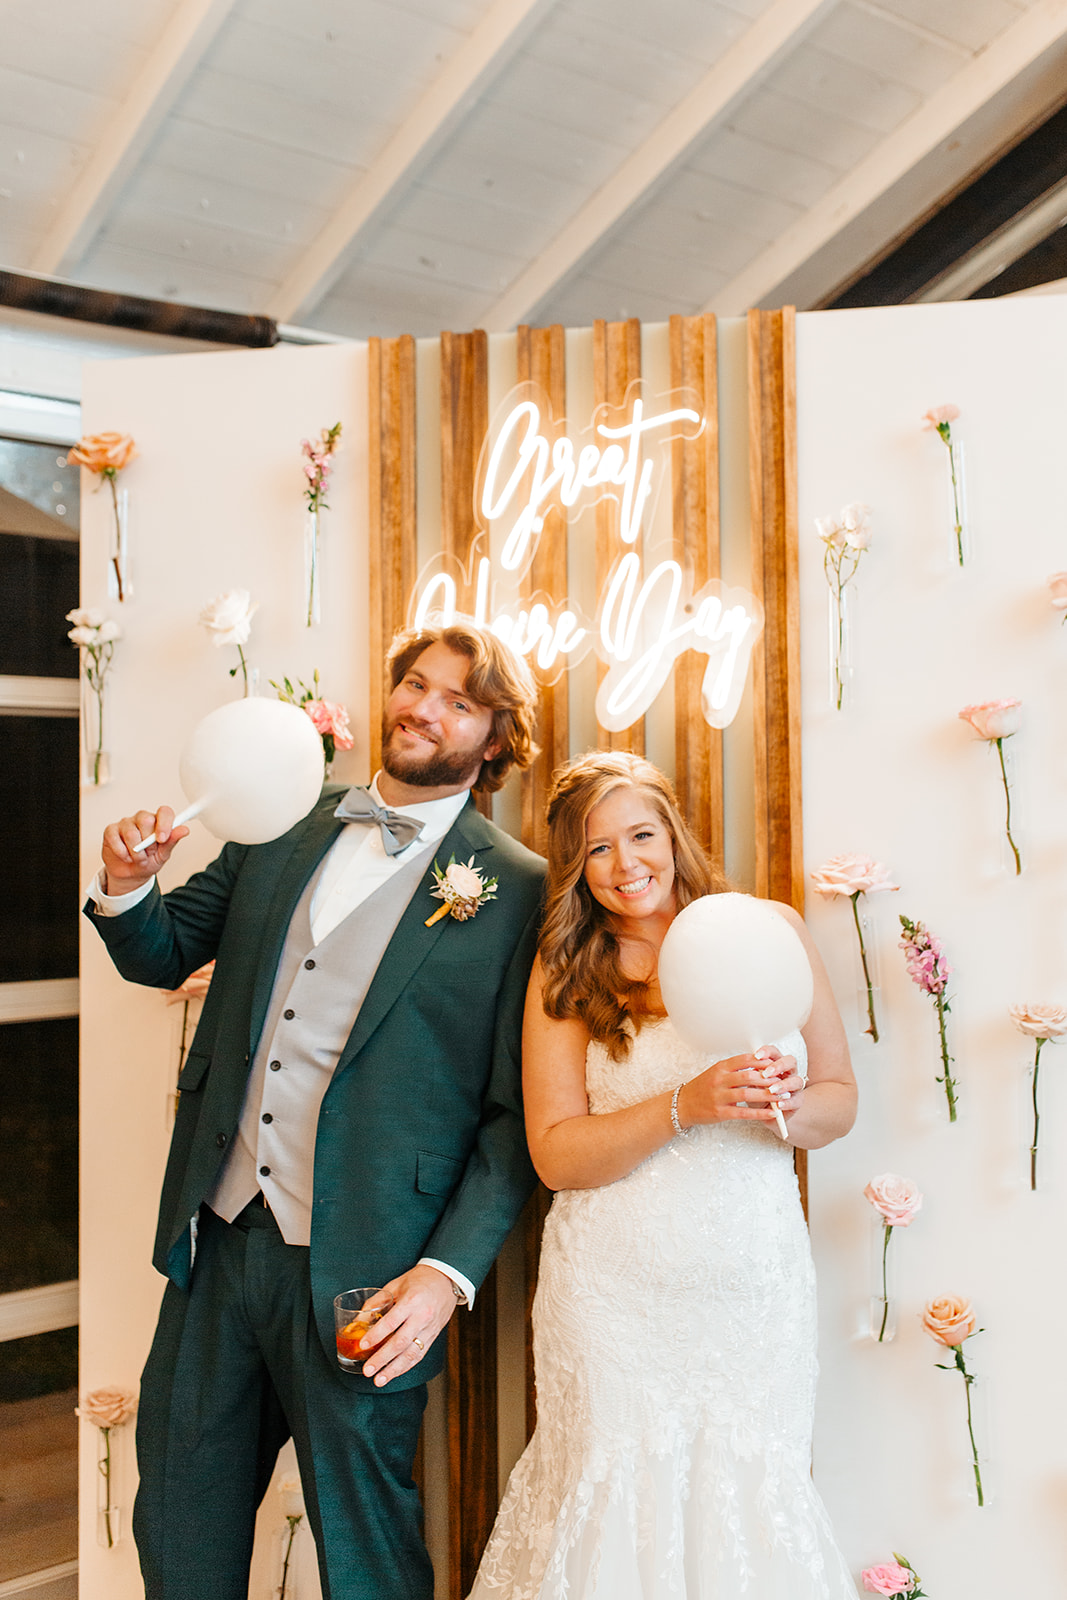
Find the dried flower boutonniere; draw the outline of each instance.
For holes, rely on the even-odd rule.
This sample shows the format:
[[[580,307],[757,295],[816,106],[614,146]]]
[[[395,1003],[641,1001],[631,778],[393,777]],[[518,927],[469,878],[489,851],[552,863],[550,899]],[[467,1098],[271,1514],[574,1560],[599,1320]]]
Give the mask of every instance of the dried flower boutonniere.
[[[426,921],[425,926],[430,927],[449,913],[458,920],[464,921],[474,916],[480,905],[496,897],[498,878],[484,880],[480,870],[475,868],[473,855],[467,864],[458,863],[452,858],[443,873],[435,860],[433,870],[436,886],[430,893],[445,902]]]

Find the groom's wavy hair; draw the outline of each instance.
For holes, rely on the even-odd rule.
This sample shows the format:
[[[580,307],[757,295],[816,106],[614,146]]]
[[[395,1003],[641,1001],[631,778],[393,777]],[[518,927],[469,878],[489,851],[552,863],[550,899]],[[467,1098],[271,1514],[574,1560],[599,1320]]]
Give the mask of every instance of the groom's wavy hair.
[[[623,970],[619,941],[610,913],[594,898],[585,880],[587,818],[597,805],[622,788],[635,788],[647,796],[672,837],[675,866],[675,892],[679,909],[701,896],[726,890],[730,884],[710,863],[684,819],[670,782],[651,762],[627,752],[592,752],[576,758],[554,773],[547,811],[548,828],[546,906],[539,947],[544,976],[542,999],[547,1016],[580,1019],[593,1038],[603,1043],[614,1062],[628,1056],[632,1036],[628,1021],[637,1029],[649,1012],[649,983],[628,977]]]
[[[521,770],[529,766],[538,753],[535,735],[538,692],[532,675],[525,661],[493,633],[460,616],[449,625],[428,620],[421,628],[406,628],[395,634],[385,661],[391,689],[395,689],[423,651],[438,642],[466,657],[470,663],[464,681],[465,692],[478,704],[493,711],[491,738],[499,741],[500,749],[495,757],[484,761],[472,789],[492,794],[502,786],[513,766]]]

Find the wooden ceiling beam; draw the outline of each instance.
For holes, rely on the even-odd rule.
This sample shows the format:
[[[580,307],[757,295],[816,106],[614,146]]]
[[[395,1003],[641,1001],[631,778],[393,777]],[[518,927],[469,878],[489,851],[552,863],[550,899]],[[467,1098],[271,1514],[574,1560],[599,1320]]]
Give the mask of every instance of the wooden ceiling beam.
[[[213,42],[233,6],[235,0],[181,0],[145,64],[139,67],[127,94],[107,124],[86,165],[34,255],[28,270],[39,275],[56,276],[71,272],[85,254],[99,230],[112,203]]]
[[[396,131],[369,169],[363,174],[275,295],[268,314],[286,324],[310,313],[343,273],[358,235],[397,197],[398,192],[422,171],[473,101],[512,58],[551,5],[553,0],[494,0],[481,21],[420,99],[411,114]]]
[[[960,70],[835,185],[822,198],[706,303],[705,311],[728,317],[780,298],[797,298],[788,280],[849,225],[929,156],[952,140],[959,130],[1019,77],[1062,46],[1067,55],[1067,7],[1062,0],[1041,0]]]
[[[585,204],[545,250],[525,269],[481,321],[487,331],[505,331],[531,319],[550,293],[581,264],[619,222],[712,127],[733,112],[834,6],[837,0],[775,0],[615,172]]]

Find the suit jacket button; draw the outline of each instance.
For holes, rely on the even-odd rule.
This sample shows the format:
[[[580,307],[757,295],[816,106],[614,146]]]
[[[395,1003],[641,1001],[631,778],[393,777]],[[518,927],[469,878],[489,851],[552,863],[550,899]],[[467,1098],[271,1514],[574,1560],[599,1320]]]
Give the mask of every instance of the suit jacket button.
[[[216,1144],[220,1149],[226,1146],[227,1140],[227,1135],[221,1132],[216,1135]]]

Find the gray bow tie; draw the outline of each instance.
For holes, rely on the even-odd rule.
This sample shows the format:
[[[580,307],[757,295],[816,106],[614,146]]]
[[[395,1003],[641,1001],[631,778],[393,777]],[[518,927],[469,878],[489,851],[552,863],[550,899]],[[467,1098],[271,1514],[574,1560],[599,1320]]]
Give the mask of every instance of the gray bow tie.
[[[390,857],[397,855],[420,834],[423,824],[421,819],[401,815],[377,803],[367,788],[356,786],[347,791],[333,814],[344,822],[356,821],[374,823],[379,826],[384,849]]]

